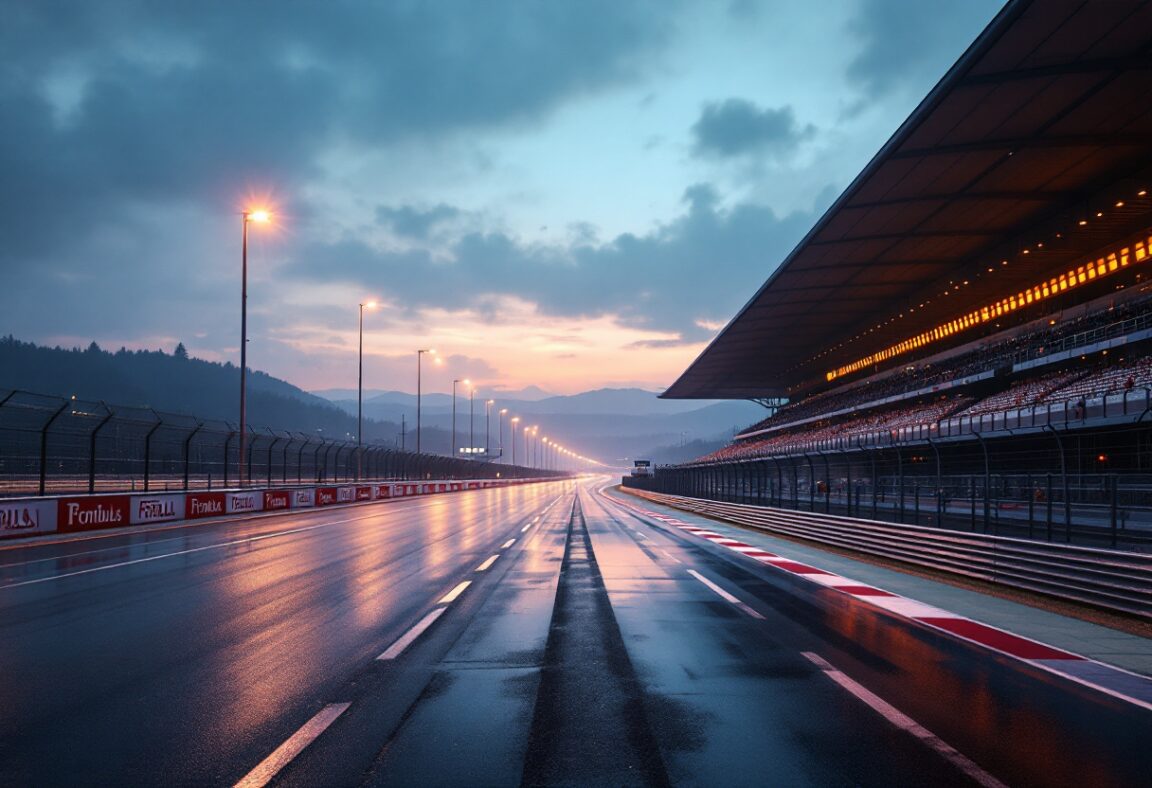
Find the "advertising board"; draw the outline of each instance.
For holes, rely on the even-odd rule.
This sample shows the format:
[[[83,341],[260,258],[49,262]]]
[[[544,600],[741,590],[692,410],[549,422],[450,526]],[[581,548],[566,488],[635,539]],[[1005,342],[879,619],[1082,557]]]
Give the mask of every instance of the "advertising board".
[[[58,508],[57,521],[58,530],[62,532],[75,532],[123,526],[130,524],[131,498],[126,495],[64,498],[57,501]]]
[[[57,531],[57,505],[55,501],[38,501],[6,500],[0,499],[0,537],[20,535],[31,535]]]
[[[263,494],[259,491],[247,491],[245,492],[234,492],[226,493],[226,506],[228,514],[239,513],[255,512],[262,510],[263,498]]]
[[[185,496],[181,494],[164,494],[162,495],[141,495],[132,497],[131,518],[131,524],[139,524],[163,522],[168,522],[185,518]]]
[[[185,497],[185,518],[190,519],[197,519],[218,516],[225,514],[225,493],[207,492],[188,493]]]
[[[286,510],[292,507],[292,495],[291,491],[285,490],[270,491],[263,492],[263,507],[264,511]]]

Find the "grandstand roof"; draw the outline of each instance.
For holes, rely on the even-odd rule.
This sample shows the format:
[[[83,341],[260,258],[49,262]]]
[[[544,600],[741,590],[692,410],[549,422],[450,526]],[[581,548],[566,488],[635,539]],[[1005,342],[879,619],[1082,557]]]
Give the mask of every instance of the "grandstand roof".
[[[1074,263],[1104,246],[1146,228],[1152,218],[1152,198],[1137,195],[1152,179],[1152,4],[1143,0],[1011,0],[730,323],[662,396],[666,398],[751,398],[787,396],[789,389],[823,379],[824,372],[934,327],[937,323],[1033,284],[1055,267]]]

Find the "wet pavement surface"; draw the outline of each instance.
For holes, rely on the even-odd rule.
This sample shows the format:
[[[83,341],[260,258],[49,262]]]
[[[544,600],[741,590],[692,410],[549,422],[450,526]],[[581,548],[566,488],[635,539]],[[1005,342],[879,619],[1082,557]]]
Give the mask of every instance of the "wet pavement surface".
[[[1,550],[0,568],[0,784],[137,785],[257,785],[956,785],[1046,782],[1050,774],[1029,764],[1052,755],[1050,743],[1009,758],[950,720],[906,667],[869,652],[866,638],[846,638],[792,594],[714,551],[632,515],[601,493],[604,480],[542,484]],[[1009,703],[997,709],[995,688],[1016,692],[1012,668],[956,663],[958,694],[980,684],[984,738],[994,739],[1001,726],[1036,723]],[[936,746],[852,692],[841,667],[957,748]],[[950,658],[910,640],[911,652],[938,666]],[[1101,706],[1102,725],[1122,725],[1115,708]],[[1106,785],[1116,776],[1103,765],[1086,773]],[[1127,736],[1139,734],[1149,717],[1134,715]]]

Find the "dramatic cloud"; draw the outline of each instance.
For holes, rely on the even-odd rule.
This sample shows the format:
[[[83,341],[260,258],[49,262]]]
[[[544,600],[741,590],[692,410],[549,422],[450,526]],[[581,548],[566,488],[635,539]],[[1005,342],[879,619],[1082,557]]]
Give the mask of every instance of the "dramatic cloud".
[[[711,103],[704,107],[700,118],[691,129],[694,139],[693,151],[696,155],[726,158],[759,153],[782,156],[794,151],[800,143],[814,135],[815,127],[810,124],[801,126],[797,123],[793,109],[789,106],[761,109],[743,99],[731,98],[721,103]]]
[[[394,301],[410,309],[439,306],[449,309],[470,309],[496,323],[502,315],[497,295],[513,293],[532,302],[546,315],[570,318],[612,316],[628,327],[675,333],[683,343],[709,338],[716,320],[726,321],[785,256],[815,219],[812,213],[797,212],[781,218],[765,207],[743,204],[724,209],[713,187],[698,184],[685,192],[686,212],[679,218],[643,236],[624,234],[605,244],[544,245],[523,243],[503,232],[470,232],[456,239],[442,255],[423,249],[396,251],[376,248],[359,239],[309,246],[280,274],[290,277],[345,281],[367,287],[370,282],[382,282]],[[667,347],[674,343],[666,338],[651,346]]]
[[[421,209],[410,206],[393,207],[381,206],[376,209],[376,218],[379,223],[388,227],[399,236],[417,239],[427,239],[431,230],[435,227],[458,217],[462,214],[459,209],[443,203],[427,209]]]
[[[605,0],[577,3],[466,2],[408,3],[309,2],[235,3],[26,2],[0,1],[0,128],[4,129],[0,150],[0,237],[0,261],[7,265],[25,264],[82,242],[86,231],[122,219],[127,207],[164,201],[226,202],[238,183],[275,183],[295,191],[316,176],[319,158],[334,144],[379,145],[418,136],[422,140],[539,117],[570,97],[633,78],[666,31],[652,5]],[[69,233],[50,232],[60,216],[69,216]]]
[[[847,77],[865,91],[868,100],[873,100],[912,85],[918,93],[924,90],[924,77],[939,78],[1002,6],[1004,0],[966,0],[962,2],[930,2],[926,0],[861,0],[859,11],[849,22],[849,30],[861,41],[862,49],[849,65]]]

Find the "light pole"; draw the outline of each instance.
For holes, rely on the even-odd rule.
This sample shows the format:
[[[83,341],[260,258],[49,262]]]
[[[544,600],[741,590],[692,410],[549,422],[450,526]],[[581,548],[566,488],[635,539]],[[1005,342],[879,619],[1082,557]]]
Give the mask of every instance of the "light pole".
[[[436,349],[417,349],[418,363],[417,388],[416,439],[416,452],[418,455],[421,451],[421,403],[422,391],[421,366],[422,354],[429,353],[435,355]]]
[[[362,391],[363,369],[363,319],[365,307],[373,308],[377,305],[375,301],[368,302],[359,304],[359,340],[358,363],[358,420],[357,443],[357,480],[362,479]]]
[[[486,425],[485,448],[485,459],[486,461],[490,459],[490,418],[491,406],[496,402],[492,399],[487,399],[485,403],[485,419]]]
[[[504,441],[503,426],[503,417],[508,412],[508,408],[503,408],[498,411],[499,433],[499,441],[500,457],[503,458],[503,445]]]
[[[469,386],[471,382],[466,379],[454,379],[452,393],[452,438],[451,442],[452,456],[456,458],[457,450],[456,409],[456,402],[457,398],[456,391],[457,384],[462,382]]]
[[[247,262],[248,228],[249,222],[267,223],[270,219],[269,211],[262,210],[242,211],[242,300],[241,333],[241,353],[240,364],[241,370],[240,393],[238,479],[240,488],[245,486],[246,404],[246,360],[247,326],[246,308],[247,296]]]
[[[469,454],[470,458],[474,458],[473,451],[475,447],[474,430],[474,401],[475,387],[470,385],[469,390],[470,422],[470,427]]]
[[[511,427],[511,435],[512,453],[511,460],[513,465],[516,465],[516,430],[517,424],[521,421],[520,417],[514,417],[510,419]]]

